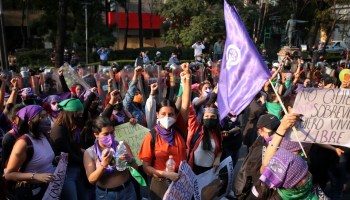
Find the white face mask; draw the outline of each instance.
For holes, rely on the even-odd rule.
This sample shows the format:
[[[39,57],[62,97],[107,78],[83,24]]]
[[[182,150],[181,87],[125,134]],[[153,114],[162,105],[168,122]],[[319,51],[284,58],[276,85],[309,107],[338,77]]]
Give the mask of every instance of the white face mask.
[[[177,120],[172,117],[164,117],[159,119],[158,120],[158,121],[160,124],[161,125],[166,129],[169,129],[176,121]]]
[[[51,110],[54,111],[58,111],[58,104],[57,103],[54,105],[51,104]]]
[[[204,91],[208,94],[212,92],[212,90],[210,89],[208,89]]]
[[[231,117],[230,120],[232,122],[236,122],[237,118],[238,117]]]

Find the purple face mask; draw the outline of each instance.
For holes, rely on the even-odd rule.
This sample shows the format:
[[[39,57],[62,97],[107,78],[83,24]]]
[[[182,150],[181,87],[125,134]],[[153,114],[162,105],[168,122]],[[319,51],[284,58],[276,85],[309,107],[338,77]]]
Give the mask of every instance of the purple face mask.
[[[111,147],[114,140],[114,134],[110,134],[108,135],[107,135],[103,137],[99,138],[99,140],[104,146]]]
[[[272,136],[271,136],[267,138],[264,138],[266,144],[270,144],[268,143],[272,140]]]

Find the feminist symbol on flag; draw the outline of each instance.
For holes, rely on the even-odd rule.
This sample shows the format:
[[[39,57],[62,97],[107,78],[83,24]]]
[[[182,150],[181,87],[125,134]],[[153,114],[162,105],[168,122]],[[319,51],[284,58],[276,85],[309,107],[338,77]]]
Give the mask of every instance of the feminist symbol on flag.
[[[241,58],[241,54],[240,51],[236,45],[232,44],[230,45],[229,45],[226,52],[227,52],[226,55],[227,63],[226,68],[229,69],[233,66],[237,65],[238,64],[239,64]]]

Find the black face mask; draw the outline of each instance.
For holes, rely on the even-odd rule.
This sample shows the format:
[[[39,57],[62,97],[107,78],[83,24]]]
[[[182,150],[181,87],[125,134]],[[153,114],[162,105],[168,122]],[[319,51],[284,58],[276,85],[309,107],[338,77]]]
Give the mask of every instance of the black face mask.
[[[203,123],[206,128],[211,129],[215,129],[217,127],[218,123],[218,119],[214,119],[208,118],[210,119],[203,119]]]
[[[116,103],[115,109],[118,109],[116,110],[121,111],[123,108],[123,103],[121,102],[117,104]]]
[[[33,99],[25,99],[27,100],[23,100],[23,104],[27,106],[28,105],[35,105],[35,100]]]
[[[83,117],[76,117],[76,122],[78,127],[83,127],[85,125]]]

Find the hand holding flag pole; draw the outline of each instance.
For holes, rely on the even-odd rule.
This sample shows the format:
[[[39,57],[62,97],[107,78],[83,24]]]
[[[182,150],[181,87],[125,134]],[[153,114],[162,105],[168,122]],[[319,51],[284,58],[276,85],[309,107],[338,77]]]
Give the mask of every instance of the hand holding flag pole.
[[[302,145],[298,136],[298,132],[295,127],[295,126],[292,127],[293,133],[294,133],[301,148],[305,157],[306,159],[307,157],[307,155]],[[283,103],[280,97],[280,96],[274,87],[272,87],[275,93],[278,99],[279,103],[280,103],[283,110],[286,115],[288,112]],[[272,86],[272,83],[270,78],[269,81],[271,85]]]

